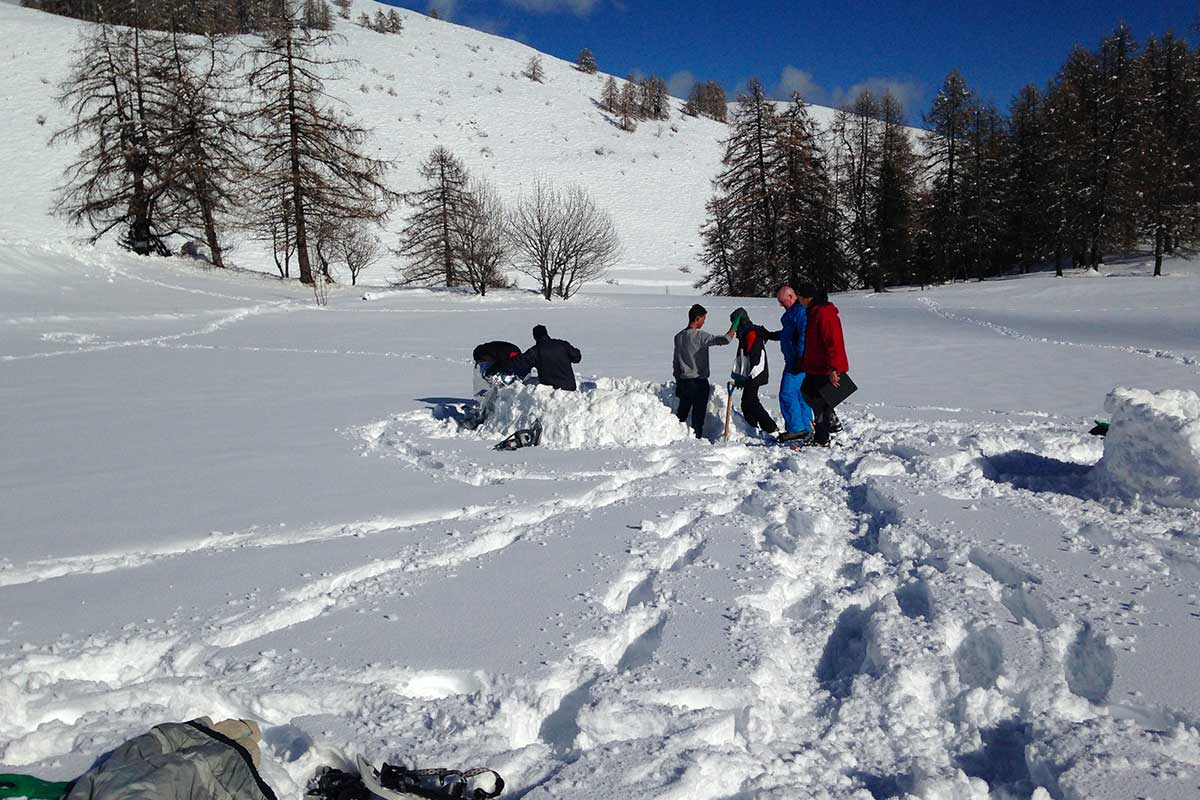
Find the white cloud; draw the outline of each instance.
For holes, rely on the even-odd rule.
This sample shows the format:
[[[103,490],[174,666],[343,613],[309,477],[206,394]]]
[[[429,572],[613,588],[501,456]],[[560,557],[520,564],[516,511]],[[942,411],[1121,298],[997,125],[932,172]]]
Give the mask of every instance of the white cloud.
[[[775,85],[767,87],[769,95],[779,99],[789,99],[796,92],[807,102],[835,107],[850,103],[862,90],[869,90],[878,97],[889,91],[904,107],[908,114],[919,114],[924,98],[924,88],[914,80],[884,77],[871,77],[847,87],[837,86],[828,88],[817,82],[811,72],[791,65],[786,65]]]
[[[543,12],[566,10],[581,16],[585,16],[591,13],[599,3],[599,0],[508,0],[512,5],[532,11]]]
[[[696,82],[696,77],[691,71],[683,70],[673,74],[668,78],[667,83],[669,93],[674,97],[686,99],[690,93],[692,88]]]
[[[811,72],[796,67],[788,64],[783,69],[775,91],[771,92],[775,96],[785,99],[790,99],[793,94],[799,94],[801,98],[810,103],[824,103],[827,97],[827,91],[815,81]]]
[[[879,98],[889,92],[901,103],[908,114],[919,114],[924,92],[920,84],[912,80],[889,78],[869,78],[844,89],[837,87],[831,93],[831,105],[838,106],[852,102],[856,96],[864,90],[869,90]]]

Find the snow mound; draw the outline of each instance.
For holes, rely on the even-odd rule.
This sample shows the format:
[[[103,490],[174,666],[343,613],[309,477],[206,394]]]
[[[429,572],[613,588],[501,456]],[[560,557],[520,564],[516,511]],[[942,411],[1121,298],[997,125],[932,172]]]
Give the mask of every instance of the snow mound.
[[[1111,426],[1105,441],[1103,456],[1092,474],[1097,489],[1106,494],[1128,499],[1140,498],[1169,506],[1200,506],[1200,395],[1192,391],[1167,390],[1156,393],[1138,389],[1117,388],[1107,396],[1105,407],[1111,418]]]
[[[541,385],[514,384],[495,387],[485,401],[488,416],[479,430],[487,434],[507,435],[515,430],[529,428],[540,420],[543,428],[541,445],[562,449],[575,449],[593,447],[625,447],[662,446],[688,438],[690,430],[675,417],[667,402],[670,390],[669,386],[626,378],[618,379],[599,378],[593,382],[584,382],[576,392],[560,391]]]

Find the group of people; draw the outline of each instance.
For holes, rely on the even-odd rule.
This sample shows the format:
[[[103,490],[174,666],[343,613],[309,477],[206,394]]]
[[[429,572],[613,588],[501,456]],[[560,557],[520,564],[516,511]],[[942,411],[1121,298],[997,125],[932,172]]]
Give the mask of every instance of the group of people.
[[[702,438],[707,406],[711,394],[709,348],[738,342],[732,378],[734,385],[742,390],[741,411],[749,424],[769,435],[778,434],[778,426],[759,398],[759,391],[769,380],[766,341],[779,341],[784,364],[778,395],[785,429],[777,438],[780,442],[808,443],[825,446],[841,427],[827,389],[840,387],[848,367],[838,309],[823,292],[810,283],[780,287],[775,297],[784,311],[778,331],[755,324],[743,307],[732,312],[730,329],[721,337],[703,331],[708,312],[700,303],[690,307],[688,326],[674,336],[673,372],[678,400],[677,417],[684,422],[689,420],[697,438]],[[479,345],[472,353],[476,364],[477,394],[488,388],[490,378],[509,374],[523,380],[535,369],[540,384],[571,392],[578,388],[572,365],[582,362],[582,353],[567,341],[551,338],[544,324],[533,327],[534,344],[524,352],[511,342],[495,341]]]
[[[682,422],[689,419],[696,436],[702,438],[706,409],[711,391],[708,348],[728,344],[736,338],[738,347],[732,376],[734,385],[742,390],[741,411],[749,424],[767,434],[777,434],[778,426],[759,400],[758,392],[769,380],[766,341],[779,341],[784,363],[779,396],[785,431],[777,437],[780,442],[810,443],[826,447],[840,425],[834,407],[827,397],[827,387],[839,388],[848,367],[839,313],[825,293],[809,283],[781,287],[775,296],[783,310],[780,329],[773,331],[753,322],[743,307],[731,312],[731,327],[722,337],[703,332],[708,310],[697,303],[689,309],[689,325],[675,336],[673,368],[679,405],[676,414]]]

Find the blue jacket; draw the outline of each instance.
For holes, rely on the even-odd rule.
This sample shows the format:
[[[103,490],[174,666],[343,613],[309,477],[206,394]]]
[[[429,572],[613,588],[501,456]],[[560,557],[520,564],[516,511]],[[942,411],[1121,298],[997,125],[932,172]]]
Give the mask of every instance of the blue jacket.
[[[779,335],[784,362],[784,370],[794,374],[799,372],[800,359],[804,355],[807,320],[806,308],[798,301],[784,312],[781,318],[782,328]]]

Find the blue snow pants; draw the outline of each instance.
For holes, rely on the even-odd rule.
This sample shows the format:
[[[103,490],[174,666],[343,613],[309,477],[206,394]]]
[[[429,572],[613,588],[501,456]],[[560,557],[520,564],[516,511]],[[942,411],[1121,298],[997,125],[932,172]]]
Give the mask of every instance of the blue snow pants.
[[[801,392],[801,387],[805,378],[805,373],[794,374],[784,371],[779,390],[779,400],[785,423],[786,432],[791,433],[807,432],[811,430],[814,415],[812,409],[804,399]]]

